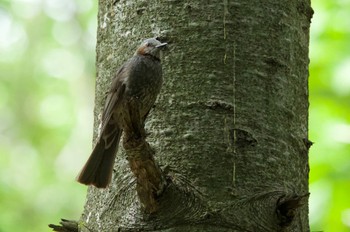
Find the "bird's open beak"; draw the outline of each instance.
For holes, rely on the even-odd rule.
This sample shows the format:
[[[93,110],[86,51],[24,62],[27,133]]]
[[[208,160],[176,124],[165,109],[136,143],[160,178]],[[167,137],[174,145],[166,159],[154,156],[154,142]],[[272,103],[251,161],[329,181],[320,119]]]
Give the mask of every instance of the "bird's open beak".
[[[156,48],[161,48],[167,46],[167,43],[162,43],[158,45],[157,44]]]

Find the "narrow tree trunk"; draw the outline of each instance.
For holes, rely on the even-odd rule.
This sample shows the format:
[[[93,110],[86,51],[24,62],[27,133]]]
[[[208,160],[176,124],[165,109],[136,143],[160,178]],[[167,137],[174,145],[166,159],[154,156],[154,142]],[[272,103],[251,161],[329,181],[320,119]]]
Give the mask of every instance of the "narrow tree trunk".
[[[127,231],[308,231],[308,125],[308,50],[309,28],[312,11],[309,0],[232,1],[228,0],[148,1],[144,0],[126,1],[112,1],[100,0],[98,21],[96,106],[95,111],[95,133],[98,128],[99,116],[103,108],[104,95],[118,67],[133,54],[136,47],[144,38],[159,36],[169,42],[170,50],[163,61],[164,85],[155,107],[147,119],[146,129],[149,134],[147,139],[155,151],[155,160],[160,164],[168,178],[168,186],[158,200],[159,208],[155,214],[148,214],[142,210],[135,188],[135,180],[123,151],[117,154],[113,183],[108,189],[102,190],[90,187],[80,226],[81,231]]]

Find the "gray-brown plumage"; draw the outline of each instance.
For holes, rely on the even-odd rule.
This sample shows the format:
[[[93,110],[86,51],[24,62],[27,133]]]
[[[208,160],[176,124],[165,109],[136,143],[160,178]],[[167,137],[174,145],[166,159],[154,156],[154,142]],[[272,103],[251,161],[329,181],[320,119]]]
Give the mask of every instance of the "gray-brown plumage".
[[[162,69],[160,61],[160,50],[168,44],[162,43],[154,38],[151,38],[144,41],[135,53],[133,57],[126,62],[118,71],[113,81],[107,96],[104,111],[102,115],[102,124],[101,131],[96,144],[87,162],[83,168],[77,179],[78,182],[88,185],[93,185],[99,188],[103,188],[107,187],[111,180],[115,158],[118,148],[120,139],[123,131],[129,137],[140,137],[145,136],[144,129],[144,123],[148,113],[154,104],[156,98],[160,91],[162,83]]]

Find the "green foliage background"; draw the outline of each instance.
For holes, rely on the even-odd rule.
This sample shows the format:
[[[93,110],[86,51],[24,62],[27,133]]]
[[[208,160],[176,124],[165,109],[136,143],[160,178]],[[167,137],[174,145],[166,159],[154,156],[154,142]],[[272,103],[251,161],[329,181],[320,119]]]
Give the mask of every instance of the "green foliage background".
[[[97,19],[97,2],[92,0],[0,0],[0,232],[29,231],[49,231],[47,224],[56,223],[63,217],[70,219],[78,219],[85,201],[86,187],[75,183],[74,179],[91,150],[94,83],[95,71],[94,67]],[[344,0],[327,1],[323,0],[316,0],[312,3],[315,13],[312,23],[310,46],[310,139],[315,143],[310,150],[310,222],[312,231],[350,231],[350,164],[349,160],[350,138],[350,1]]]
[[[350,193],[350,1],[344,0],[329,1],[325,0],[314,0],[312,4],[315,12],[311,26],[310,55],[310,115],[309,120],[310,138],[314,143],[310,151],[310,164],[311,168],[310,177],[310,222],[312,231],[326,231],[333,232],[350,231],[350,203],[349,199]]]
[[[49,231],[48,224],[59,222],[61,217],[78,220],[85,201],[86,187],[75,183],[75,177],[91,150],[93,110],[93,103],[95,68],[94,70],[97,20],[97,2],[92,0],[0,0],[0,193],[0,232]]]

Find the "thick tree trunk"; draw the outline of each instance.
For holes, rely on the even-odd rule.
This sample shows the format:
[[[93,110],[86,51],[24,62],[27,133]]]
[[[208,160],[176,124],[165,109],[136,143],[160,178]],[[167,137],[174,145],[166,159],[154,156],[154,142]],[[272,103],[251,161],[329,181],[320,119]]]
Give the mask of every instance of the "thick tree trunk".
[[[135,180],[123,151],[117,154],[113,183],[107,190],[101,190],[90,186],[86,204],[80,225],[80,231],[127,231],[308,231],[308,125],[308,49],[309,27],[312,11],[309,0],[231,1],[227,0],[149,1],[145,0],[125,1],[112,1],[100,0],[98,22],[96,109],[95,132],[97,132],[99,121],[98,115],[102,112],[105,93],[118,67],[133,54],[136,47],[145,38],[158,36],[170,43],[170,50],[163,61],[164,85],[155,107],[149,116],[146,125],[149,135],[147,139],[155,150],[155,159],[160,164],[168,178],[168,186],[159,199],[159,212],[149,215],[141,209],[135,186]]]

